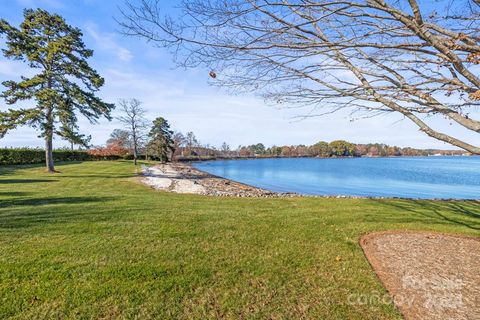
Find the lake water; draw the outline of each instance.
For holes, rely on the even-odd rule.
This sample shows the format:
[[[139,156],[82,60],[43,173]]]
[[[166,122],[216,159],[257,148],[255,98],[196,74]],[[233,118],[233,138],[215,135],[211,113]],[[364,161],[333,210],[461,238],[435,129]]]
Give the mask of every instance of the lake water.
[[[389,158],[335,158],[331,159],[311,158],[292,158],[270,159],[236,160],[214,161],[194,163],[194,167],[212,174],[269,190],[280,192],[292,192],[308,195],[337,195],[382,197],[437,198],[480,199],[480,157],[411,157]]]

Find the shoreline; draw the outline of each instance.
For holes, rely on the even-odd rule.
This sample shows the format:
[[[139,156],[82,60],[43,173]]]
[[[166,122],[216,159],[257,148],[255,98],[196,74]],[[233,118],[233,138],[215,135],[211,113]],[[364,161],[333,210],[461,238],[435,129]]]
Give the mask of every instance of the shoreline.
[[[192,162],[177,162],[173,163],[159,164],[148,167],[143,165],[141,173],[141,182],[155,189],[170,192],[188,194],[193,194],[222,197],[272,198],[285,198],[298,197],[317,198],[340,199],[357,199],[396,200],[449,201],[480,201],[480,199],[431,198],[431,199],[418,198],[398,197],[364,196],[340,195],[315,195],[301,194],[293,192],[277,192],[257,187],[211,174],[196,168],[192,166]]]
[[[406,155],[398,156],[335,156],[328,157],[312,156],[249,156],[241,157],[243,156],[235,157],[211,157],[177,158],[174,163],[185,163],[200,162],[217,161],[240,160],[249,160],[272,159],[359,159],[363,158],[372,159],[384,158],[388,159],[403,158],[428,158],[451,157],[475,157],[480,155],[474,155],[471,154],[467,155],[418,155],[404,156]]]
[[[142,182],[157,190],[167,191],[177,193],[197,194],[202,195],[224,197],[243,197],[272,198],[302,196],[295,193],[283,193],[271,191],[213,175],[209,173],[195,168],[189,163],[182,162],[161,164],[150,167],[142,167]]]

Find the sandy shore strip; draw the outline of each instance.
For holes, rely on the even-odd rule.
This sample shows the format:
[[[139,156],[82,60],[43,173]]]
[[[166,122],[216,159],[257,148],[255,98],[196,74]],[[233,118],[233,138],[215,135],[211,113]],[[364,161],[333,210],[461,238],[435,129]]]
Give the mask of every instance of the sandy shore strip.
[[[222,196],[247,197],[284,197],[297,195],[293,193],[280,193],[258,188],[212,175],[208,173],[194,168],[188,164],[182,163],[170,163],[166,164],[161,164],[150,167],[144,166],[142,169],[142,182],[156,189],[179,193],[199,194],[203,195]]]

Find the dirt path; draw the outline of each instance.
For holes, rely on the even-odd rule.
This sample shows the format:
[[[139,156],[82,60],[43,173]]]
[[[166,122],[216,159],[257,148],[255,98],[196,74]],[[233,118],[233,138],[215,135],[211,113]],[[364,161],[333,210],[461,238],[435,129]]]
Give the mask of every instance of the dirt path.
[[[144,167],[142,171],[143,175],[142,181],[146,184],[156,189],[170,191],[178,193],[187,193],[207,195],[222,196],[251,197],[284,197],[294,194],[286,193],[278,193],[254,187],[212,175],[194,168],[187,164],[179,163],[171,163],[167,164],[160,164],[153,167]]]
[[[406,319],[480,319],[480,238],[473,238],[444,234],[421,232],[397,232],[374,233],[363,237],[360,242],[363,249],[370,263],[390,294],[394,302]]]

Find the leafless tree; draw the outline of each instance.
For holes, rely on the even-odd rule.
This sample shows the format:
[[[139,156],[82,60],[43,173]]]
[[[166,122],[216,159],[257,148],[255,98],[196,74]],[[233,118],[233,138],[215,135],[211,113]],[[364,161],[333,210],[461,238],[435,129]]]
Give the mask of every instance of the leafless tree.
[[[480,133],[480,121],[474,119],[480,100],[480,79],[478,75],[480,60],[480,0],[440,0],[436,1],[396,0],[186,0],[180,5],[182,14],[174,18],[163,15],[160,0],[129,0],[123,10],[120,23],[125,34],[144,38],[158,46],[170,48],[178,64],[186,67],[207,66],[214,83],[234,90],[257,91],[276,103],[312,107],[306,116],[321,115],[348,108],[354,118],[370,117],[390,112],[396,112],[411,120],[427,135],[479,155],[480,146],[469,143],[458,135],[452,136],[433,127],[431,119],[442,118],[467,130]]]
[[[194,151],[196,154],[200,145],[200,144],[195,135],[193,132],[187,132],[187,134],[185,138],[186,139],[185,144],[187,151],[188,155],[193,155]]]
[[[131,135],[128,131],[120,129],[114,129],[106,143],[108,147],[108,145],[115,145],[129,151],[133,149],[133,144],[131,139]]]
[[[183,134],[183,133],[177,131],[176,133],[175,131],[172,137],[175,150],[177,153],[183,156],[183,148],[185,145],[187,141],[186,137]]]
[[[147,122],[145,118],[145,111],[142,107],[142,102],[134,98],[132,99],[123,99],[119,100],[120,111],[122,112],[122,115],[116,118],[124,125],[130,136],[132,144],[132,149],[134,161],[135,166],[137,164],[138,150],[145,136],[145,130],[147,126]]]
[[[229,156],[231,149],[230,151],[230,146],[225,142],[223,142],[220,148],[221,151],[223,156]]]

